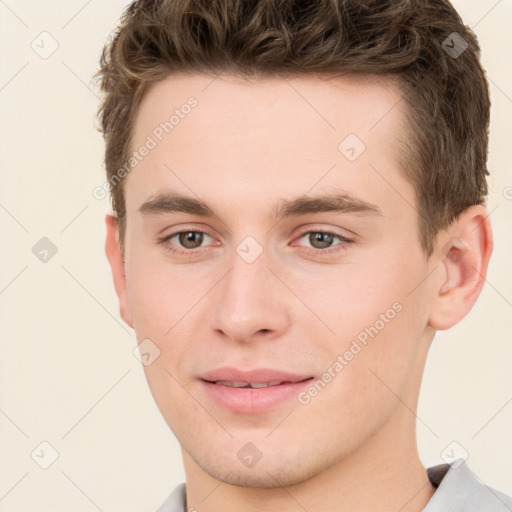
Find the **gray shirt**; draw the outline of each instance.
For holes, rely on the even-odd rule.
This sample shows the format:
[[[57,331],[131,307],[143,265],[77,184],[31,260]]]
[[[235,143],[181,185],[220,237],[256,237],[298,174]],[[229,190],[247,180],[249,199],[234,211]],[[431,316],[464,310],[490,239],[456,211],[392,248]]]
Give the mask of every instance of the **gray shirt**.
[[[427,473],[429,480],[436,489],[435,493],[421,512],[512,512],[512,497],[485,485],[479,481],[469,468],[466,463],[459,459],[453,462],[451,466],[447,464],[442,464],[428,468]],[[156,512],[186,512],[186,487],[184,482],[175,487],[166,500]]]

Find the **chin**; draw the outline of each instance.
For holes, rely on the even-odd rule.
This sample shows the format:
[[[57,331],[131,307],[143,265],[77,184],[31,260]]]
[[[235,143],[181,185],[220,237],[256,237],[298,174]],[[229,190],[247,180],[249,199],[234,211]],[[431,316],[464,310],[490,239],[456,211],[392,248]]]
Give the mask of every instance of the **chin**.
[[[190,454],[201,469],[215,479],[235,486],[253,488],[265,488],[269,489],[297,485],[321,473],[329,465],[326,460],[313,461],[309,464],[297,455],[287,457],[282,454],[272,457],[262,457],[252,468],[245,467],[237,458],[228,460],[221,457],[214,459],[199,457]]]
[[[265,489],[277,488],[299,484],[309,479],[312,475],[304,474],[296,470],[292,472],[288,469],[277,467],[272,470],[265,470],[263,467],[256,471],[250,469],[242,471],[237,468],[226,468],[219,471],[209,472],[210,476],[225,483],[236,486],[248,488],[267,488]]]

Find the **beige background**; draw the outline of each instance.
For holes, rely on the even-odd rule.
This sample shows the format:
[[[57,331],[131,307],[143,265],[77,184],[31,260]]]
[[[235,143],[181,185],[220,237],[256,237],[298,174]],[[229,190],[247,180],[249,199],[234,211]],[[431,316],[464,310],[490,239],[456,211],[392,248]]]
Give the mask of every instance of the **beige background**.
[[[153,511],[177,483],[184,480],[179,445],[161,417],[149,391],[139,361],[134,357],[135,335],[122,323],[103,248],[104,234],[103,218],[109,204],[93,198],[92,189],[103,184],[102,139],[94,127],[98,99],[89,81],[97,66],[100,49],[127,2],[123,0],[48,0],[44,1],[0,0],[0,33],[2,53],[0,68],[1,149],[0,218],[0,319],[1,341],[0,378],[0,511]],[[512,495],[512,392],[510,319],[512,315],[512,232],[512,172],[509,164],[511,152],[512,70],[510,64],[512,0],[458,0],[455,4],[467,24],[475,28],[481,42],[493,99],[490,168],[492,172],[489,206],[495,237],[495,251],[481,299],[467,318],[453,330],[438,334],[427,364],[418,414],[418,443],[424,465],[443,462],[443,456],[468,454],[469,467],[486,483]],[[47,263],[40,262],[31,249],[42,237],[48,237],[59,250]],[[59,44],[57,50],[45,60],[37,54],[50,51],[54,40]],[[52,447],[58,452],[58,459],[46,470],[39,466],[51,462]]]

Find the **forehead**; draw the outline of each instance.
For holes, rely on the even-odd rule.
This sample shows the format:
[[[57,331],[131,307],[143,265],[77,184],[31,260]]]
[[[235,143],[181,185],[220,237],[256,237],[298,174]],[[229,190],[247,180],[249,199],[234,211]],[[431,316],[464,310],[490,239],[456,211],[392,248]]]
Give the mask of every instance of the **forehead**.
[[[216,194],[220,204],[229,198],[232,203],[238,200],[242,208],[251,194],[261,198],[289,193],[304,194],[315,187],[317,192],[336,186],[356,195],[363,183],[374,196],[389,194],[389,181],[399,188],[409,187],[399,175],[399,149],[405,126],[404,103],[396,84],[380,77],[358,77],[280,76],[248,79],[226,74],[217,77],[195,74],[173,74],[151,87],[141,104],[134,127],[131,149],[138,153],[145,145],[150,148],[131,170],[126,179],[127,210],[131,206],[133,210],[150,195],[160,192],[166,187],[206,198]],[[234,187],[238,197],[233,197]]]
[[[294,134],[307,134],[313,147],[317,139],[313,137],[316,133],[319,139],[338,140],[351,128],[362,140],[371,142],[374,129],[378,133],[391,127],[396,128],[402,112],[401,97],[396,81],[382,76],[340,76],[331,78],[314,75],[277,76],[246,79],[235,75],[223,74],[216,77],[196,74],[179,74],[170,75],[150,88],[140,106],[135,125],[133,144],[137,146],[147,134],[152,133],[162,122],[171,121],[172,137],[165,131],[164,138],[179,140],[180,136],[189,127],[210,139],[221,140],[217,135],[225,135],[224,140],[235,134],[239,135],[235,141],[241,141],[244,135],[251,136],[262,143],[265,135],[272,137],[282,128],[286,128],[277,142],[295,142]],[[246,129],[243,133],[237,133],[241,123]],[[191,108],[186,105],[192,103],[197,104]]]

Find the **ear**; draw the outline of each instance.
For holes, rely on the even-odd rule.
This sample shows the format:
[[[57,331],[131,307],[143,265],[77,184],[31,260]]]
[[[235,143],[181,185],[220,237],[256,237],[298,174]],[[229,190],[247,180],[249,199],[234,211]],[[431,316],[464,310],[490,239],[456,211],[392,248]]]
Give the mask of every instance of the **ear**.
[[[105,218],[106,226],[106,237],[105,250],[112,272],[115,289],[119,300],[120,312],[121,317],[129,326],[133,328],[133,323],[130,306],[128,299],[126,283],[125,266],[121,254],[119,243],[119,231],[116,217],[111,214],[107,214]]]
[[[482,205],[475,205],[465,210],[439,238],[436,250],[439,265],[443,268],[442,277],[433,289],[435,295],[429,323],[435,330],[442,330],[450,328],[464,318],[474,305],[484,284],[489,261],[493,247],[491,227],[487,211]]]

